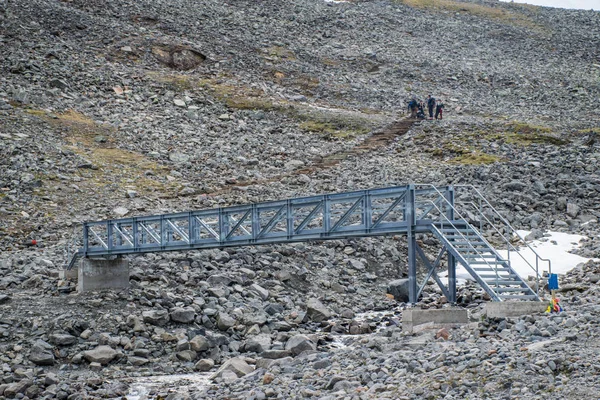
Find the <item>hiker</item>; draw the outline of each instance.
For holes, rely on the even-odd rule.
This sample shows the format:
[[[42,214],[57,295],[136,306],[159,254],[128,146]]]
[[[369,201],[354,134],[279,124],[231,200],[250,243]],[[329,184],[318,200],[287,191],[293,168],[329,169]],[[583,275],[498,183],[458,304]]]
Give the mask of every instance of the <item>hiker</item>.
[[[437,120],[439,114],[439,119],[441,120],[443,116],[443,111],[444,105],[442,101],[443,100],[438,100],[436,105],[435,118]]]
[[[417,114],[417,106],[418,104],[416,99],[414,98],[412,98],[408,104],[408,109],[410,112],[411,113],[410,118],[416,118]]]
[[[430,95],[429,94],[427,101],[427,106],[429,114],[429,118],[432,119],[433,119],[433,114],[435,107],[436,103],[435,98],[434,98]]]
[[[426,118],[424,110],[424,103],[421,101],[419,101],[418,105],[418,109],[417,116],[416,114],[417,119],[421,119],[421,120]]]

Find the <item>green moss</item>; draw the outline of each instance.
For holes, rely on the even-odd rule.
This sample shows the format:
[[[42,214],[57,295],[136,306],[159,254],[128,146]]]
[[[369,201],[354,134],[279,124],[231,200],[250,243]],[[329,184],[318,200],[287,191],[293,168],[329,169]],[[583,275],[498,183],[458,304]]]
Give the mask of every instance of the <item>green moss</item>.
[[[568,141],[554,136],[551,128],[543,126],[534,125],[517,121],[512,121],[494,132],[481,132],[481,136],[488,140],[505,142],[505,143],[523,146],[528,146],[532,144],[539,144],[564,145],[568,143]]]
[[[234,109],[249,110],[272,110],[278,108],[270,100],[260,99],[262,98],[250,97],[235,96],[225,99],[227,106]]]
[[[492,155],[476,151],[464,154],[449,161],[449,162],[454,164],[473,165],[477,165],[490,164],[495,163],[501,161],[499,157]]]
[[[321,122],[319,121],[310,120],[302,122],[298,127],[303,130],[308,132],[327,133],[333,134],[337,131],[336,127],[331,123]]]
[[[371,130],[367,121],[360,118],[353,118],[346,115],[315,113],[301,114],[303,113],[295,113],[293,116],[298,119],[304,121],[299,124],[299,128],[307,132],[312,132],[325,134],[331,137],[342,139],[351,139],[357,136],[369,133]]]
[[[501,23],[519,26],[538,30],[542,28],[531,19],[517,10],[508,10],[502,7],[494,7],[487,5],[468,2],[448,0],[395,0],[414,8],[418,8],[432,11],[436,11],[458,13],[467,13],[479,17],[497,21]]]

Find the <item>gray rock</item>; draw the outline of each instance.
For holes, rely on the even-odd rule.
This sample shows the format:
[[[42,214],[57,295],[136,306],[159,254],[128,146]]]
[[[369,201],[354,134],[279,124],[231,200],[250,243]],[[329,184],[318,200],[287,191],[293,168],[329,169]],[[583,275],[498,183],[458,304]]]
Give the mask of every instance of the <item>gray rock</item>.
[[[118,356],[118,352],[113,349],[109,346],[102,345],[95,348],[95,349],[83,352],[83,355],[86,360],[91,363],[99,363],[105,365],[109,363]]]
[[[210,371],[214,366],[215,362],[211,359],[201,359],[194,365],[195,370],[202,372]]]
[[[227,361],[212,375],[210,379],[214,379],[221,376],[225,371],[230,371],[234,373],[237,377],[241,377],[250,373],[254,371],[254,368],[247,363],[243,358],[232,358]]]
[[[189,341],[192,350],[197,351],[195,352],[200,352],[208,350],[210,347],[209,340],[208,342],[207,338],[201,335],[197,335]]]
[[[306,316],[310,319],[315,322],[320,322],[329,319],[333,314],[317,299],[313,298],[308,300],[307,305],[307,311]]]
[[[307,336],[303,335],[296,335],[289,338],[285,346],[285,350],[291,351],[295,355],[297,355],[304,351],[316,350],[316,344],[310,340]]]
[[[217,322],[217,326],[220,330],[225,331],[234,326],[235,324],[235,319],[225,313],[219,313],[219,316]]]
[[[54,355],[51,351],[34,346],[31,351],[29,358],[30,361],[37,365],[44,366],[53,365],[55,361]]]
[[[169,314],[167,310],[160,309],[158,310],[151,310],[142,312],[143,321],[150,324],[159,326],[163,326],[169,322]]]
[[[52,334],[49,338],[50,342],[56,345],[62,346],[66,346],[74,344],[77,342],[77,338],[71,335],[67,334]]]
[[[580,207],[576,204],[572,203],[567,203],[566,210],[567,215],[568,215],[573,218],[577,217],[580,211]]]
[[[169,160],[175,163],[183,163],[188,162],[190,158],[187,154],[176,152],[171,152],[173,153],[169,153]]]
[[[195,310],[191,307],[187,307],[183,308],[181,307],[177,307],[171,311],[170,317],[172,321],[183,323],[190,323],[194,321],[196,315]]]
[[[408,279],[399,279],[389,282],[387,289],[387,293],[392,295],[397,301],[404,302],[409,302],[409,288]]]
[[[197,354],[195,351],[191,350],[185,350],[178,352],[176,355],[178,359],[185,362],[189,362],[193,361],[197,358]]]
[[[257,294],[263,301],[266,301],[269,297],[269,291],[258,285],[258,284],[255,283],[251,285],[249,289],[253,292]]]
[[[261,353],[270,349],[272,341],[270,335],[266,334],[259,334],[247,340],[245,346],[245,350],[249,352]]]
[[[11,384],[7,387],[5,388],[4,392],[4,396],[11,398],[18,394],[22,394],[34,383],[29,379],[22,379],[21,381]]]
[[[141,366],[148,363],[149,361],[147,358],[135,356],[130,356],[126,358],[128,362],[129,363],[135,366]]]

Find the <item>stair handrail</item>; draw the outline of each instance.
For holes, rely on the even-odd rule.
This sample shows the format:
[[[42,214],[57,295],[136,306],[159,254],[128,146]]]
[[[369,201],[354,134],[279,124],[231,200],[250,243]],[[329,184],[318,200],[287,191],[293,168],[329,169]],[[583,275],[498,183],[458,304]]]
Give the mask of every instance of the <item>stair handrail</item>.
[[[498,281],[500,279],[497,268],[492,266],[484,256],[473,246],[471,242],[456,226],[438,207],[432,200],[426,200],[431,203],[434,208],[439,212],[441,217],[443,217],[470,247],[487,265],[491,270],[494,270],[496,277],[496,286],[499,286]],[[455,210],[459,216],[459,218],[469,225],[470,225],[465,218],[461,216],[459,212]],[[444,222],[440,220],[441,226],[443,231]],[[496,252],[496,258],[500,257]],[[460,253],[459,251],[456,252]]]
[[[480,216],[484,218],[489,225],[504,239],[507,245],[508,261],[510,264],[510,254],[511,248],[536,274],[536,294],[539,290],[539,281],[542,277],[539,273],[539,267],[537,264],[537,258],[536,259],[536,267],[534,267],[504,235],[500,231],[481,211]],[[478,210],[476,206],[472,201],[464,204],[471,204]],[[535,252],[534,253],[538,258],[539,257]]]
[[[428,186],[432,188],[438,195],[454,212],[459,218],[463,220],[468,224],[472,226],[464,216],[458,211],[454,205],[450,203],[446,197],[432,184],[420,184],[417,186]],[[536,256],[536,265],[535,269],[526,259],[525,261],[536,274],[536,289],[535,294],[538,295],[539,287],[539,281],[541,277],[539,273],[539,266],[537,262],[538,258],[546,261],[546,259],[542,259],[535,251],[528,246],[532,250]],[[471,186],[477,191],[479,195],[485,202],[489,204],[489,202],[472,185],[458,185],[461,186]],[[448,219],[440,209],[436,205],[435,207],[440,213],[440,215],[447,219]],[[508,266],[513,273],[516,273],[510,265],[510,261],[508,260]],[[516,231],[512,226],[509,227],[516,233]],[[494,225],[490,223],[496,230],[498,229]],[[495,269],[497,278],[498,276],[497,269]],[[501,233],[500,235],[506,240],[506,239]],[[486,264],[490,265],[489,264],[486,260]],[[498,255],[496,252],[494,248],[494,252]],[[497,210],[494,211],[498,214]],[[490,244],[490,248],[493,248]],[[504,221],[508,222],[503,218]],[[480,214],[483,216],[483,213]],[[551,260],[547,260],[548,262]],[[522,255],[519,256],[523,257]]]
[[[464,187],[469,188],[475,191],[480,200],[483,200],[505,225],[510,229],[511,233],[518,237],[521,242],[536,256],[536,274],[539,278],[538,269],[538,261],[548,262],[548,273],[551,274],[552,272],[551,260],[541,257],[526,241],[517,231],[500,213],[497,209],[492,206],[489,202],[474,185],[456,185],[453,187]],[[473,202],[473,204],[480,214],[480,215],[485,217],[482,209],[477,208]],[[509,240],[500,233],[499,233],[509,244]],[[533,269],[533,267],[530,263],[525,260],[529,266]],[[489,220],[488,221],[489,224],[495,227]],[[523,259],[523,256],[517,251],[517,252]]]

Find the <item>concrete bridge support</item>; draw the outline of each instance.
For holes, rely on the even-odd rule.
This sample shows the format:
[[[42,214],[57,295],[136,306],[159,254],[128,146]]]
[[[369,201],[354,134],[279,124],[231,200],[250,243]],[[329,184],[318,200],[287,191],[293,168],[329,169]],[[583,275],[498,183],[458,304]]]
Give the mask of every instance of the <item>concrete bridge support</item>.
[[[112,289],[123,289],[129,287],[129,262],[125,259],[119,257],[113,260],[82,258],[78,267],[77,286],[78,292],[81,293],[95,290]]]

